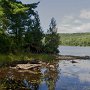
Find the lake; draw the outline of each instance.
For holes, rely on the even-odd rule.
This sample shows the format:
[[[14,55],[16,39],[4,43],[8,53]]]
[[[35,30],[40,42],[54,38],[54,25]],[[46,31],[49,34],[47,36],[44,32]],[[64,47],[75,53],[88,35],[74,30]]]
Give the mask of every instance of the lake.
[[[27,70],[16,70],[9,68],[1,68],[0,71],[0,90],[90,90],[90,60],[74,60],[75,61],[78,63],[74,63],[70,62],[73,60],[61,60],[60,61],[56,61],[52,63],[55,67],[54,69],[45,67],[41,67],[40,69],[35,71],[35,74],[33,71]],[[79,56],[79,55],[81,56],[86,55],[90,55],[90,47],[72,47],[60,46],[61,53],[59,54],[68,55],[74,55]]]
[[[90,56],[90,47],[86,47],[74,46],[59,46],[59,48],[58,48],[60,52],[59,54],[63,55],[67,55],[80,56]]]

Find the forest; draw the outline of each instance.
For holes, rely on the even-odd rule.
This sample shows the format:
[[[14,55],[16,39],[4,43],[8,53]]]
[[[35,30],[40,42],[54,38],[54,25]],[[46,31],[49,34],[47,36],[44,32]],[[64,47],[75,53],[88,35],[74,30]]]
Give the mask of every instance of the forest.
[[[60,36],[60,45],[64,45],[73,46],[90,46],[90,33],[70,33],[72,34],[68,33],[63,33],[59,34]]]
[[[59,52],[57,48],[58,48],[59,42],[59,34],[57,33],[56,20],[53,18],[51,18],[51,21],[49,27],[46,34],[45,32],[44,34],[43,28],[41,26],[40,20],[39,16],[38,11],[35,10],[40,2],[29,4],[24,4],[20,1],[14,0],[0,0],[0,53],[11,53],[15,54],[19,52],[20,53],[24,52],[39,53],[51,53],[55,54]]]

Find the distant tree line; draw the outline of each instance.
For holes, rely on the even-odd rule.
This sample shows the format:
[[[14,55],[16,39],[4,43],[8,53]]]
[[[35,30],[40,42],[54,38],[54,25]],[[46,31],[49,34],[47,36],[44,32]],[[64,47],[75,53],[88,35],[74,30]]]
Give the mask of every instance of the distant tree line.
[[[75,33],[71,34],[67,33],[68,34],[59,34],[61,38],[60,37],[61,43],[60,41],[61,45],[77,46],[90,46],[90,33]]]
[[[35,11],[35,9],[39,3],[40,2],[36,3],[28,4],[24,4],[21,2],[17,0],[0,0],[0,53],[7,53],[12,52],[10,53],[25,52],[42,53],[53,53],[55,54],[59,52],[57,48],[58,48],[59,42],[59,34],[57,34],[57,31],[56,22],[54,18],[52,18],[48,29],[46,35],[43,31],[41,26],[40,21],[39,15],[37,11]]]

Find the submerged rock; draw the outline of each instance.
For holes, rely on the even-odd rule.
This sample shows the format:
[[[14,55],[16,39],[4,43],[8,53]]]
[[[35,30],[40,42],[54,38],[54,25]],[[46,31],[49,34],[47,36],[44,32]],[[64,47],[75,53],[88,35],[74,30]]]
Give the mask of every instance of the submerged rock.
[[[71,63],[79,63],[77,62],[73,60],[72,59]]]

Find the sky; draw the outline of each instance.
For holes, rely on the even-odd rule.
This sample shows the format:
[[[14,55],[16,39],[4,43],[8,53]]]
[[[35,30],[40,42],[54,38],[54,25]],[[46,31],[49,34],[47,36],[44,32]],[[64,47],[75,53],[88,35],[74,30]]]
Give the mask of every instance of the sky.
[[[36,10],[38,11],[40,17],[41,25],[44,31],[46,31],[49,27],[50,21],[52,17],[54,17],[57,23],[58,33],[79,33],[90,32],[90,0],[20,0],[23,2],[21,3],[29,4],[27,3],[32,3],[40,1],[40,3],[37,8]]]

